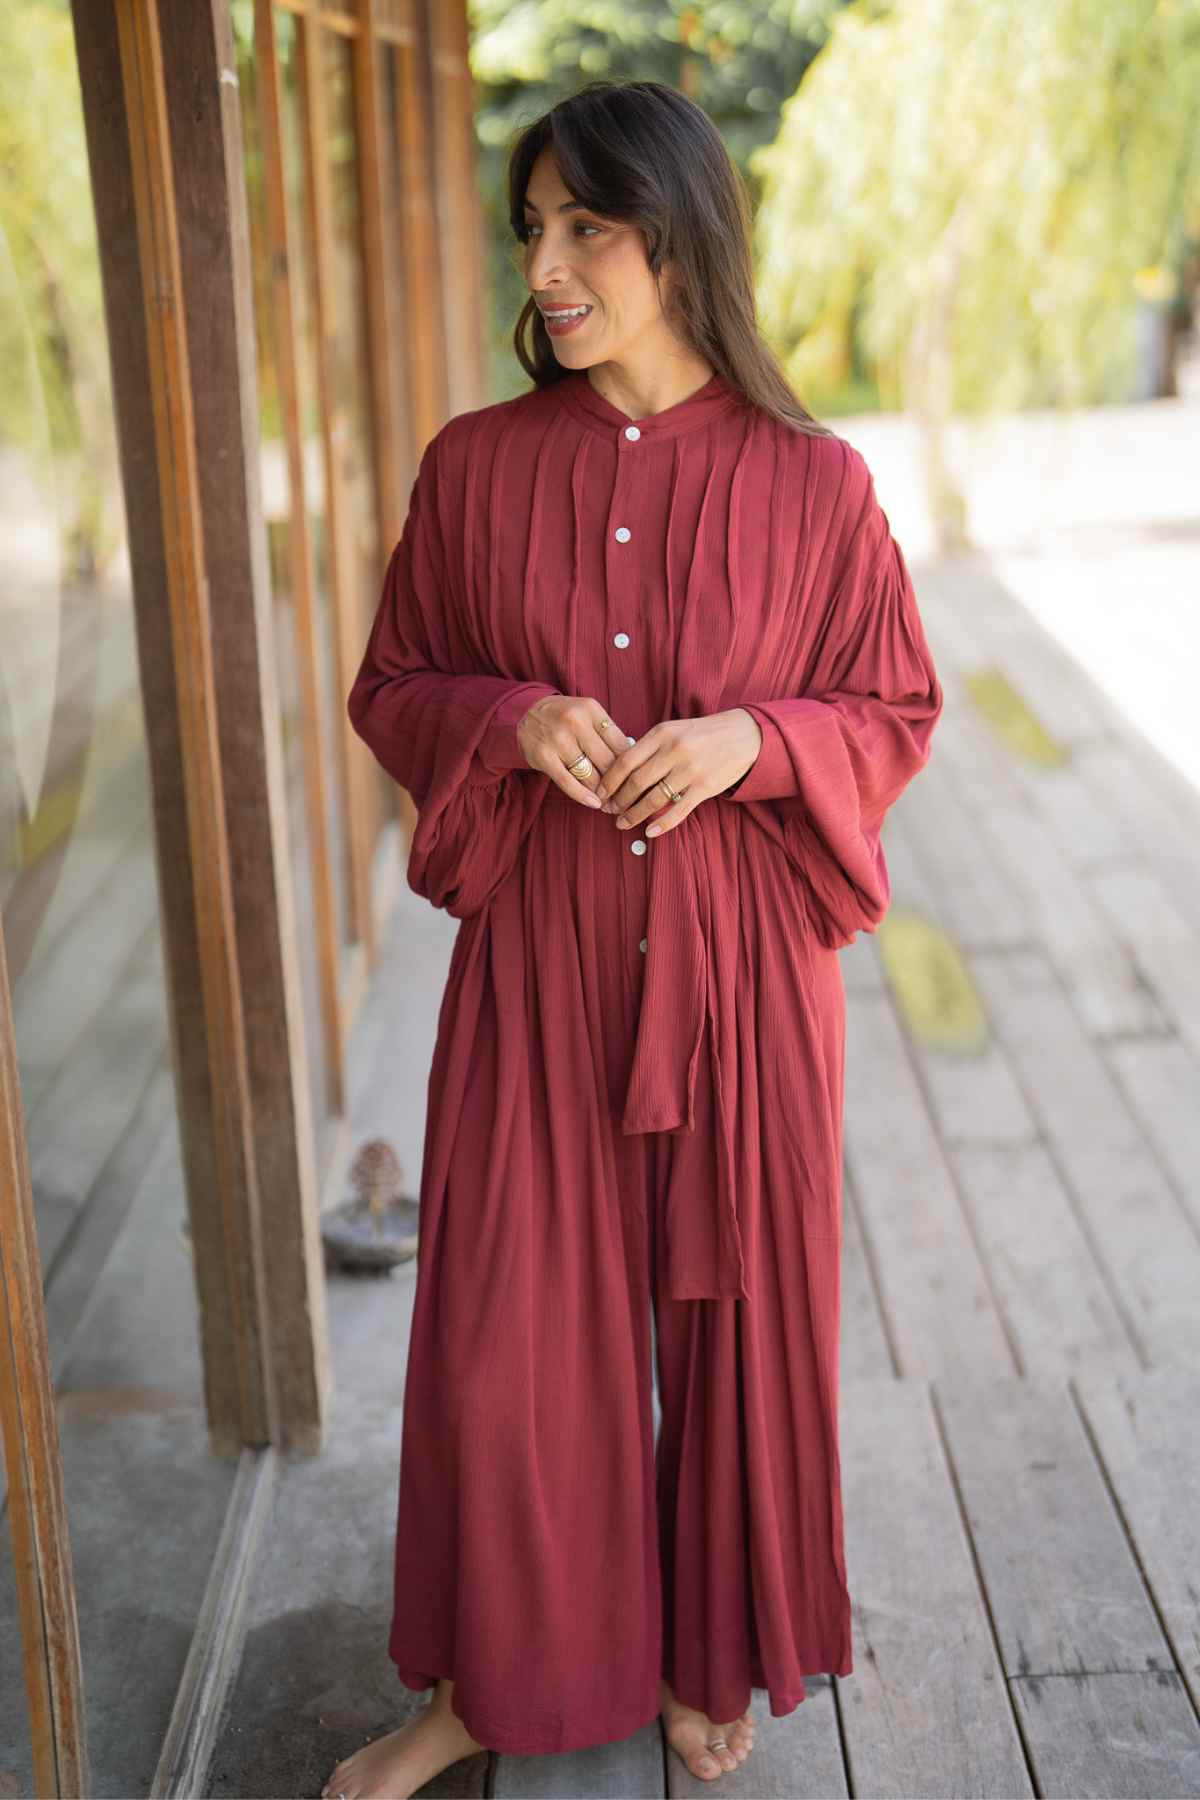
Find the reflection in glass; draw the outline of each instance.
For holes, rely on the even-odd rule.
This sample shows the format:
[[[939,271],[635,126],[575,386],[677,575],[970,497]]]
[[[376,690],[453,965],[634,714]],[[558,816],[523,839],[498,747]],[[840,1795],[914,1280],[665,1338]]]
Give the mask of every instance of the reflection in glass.
[[[374,466],[374,428],[365,300],[366,280],[361,244],[353,43],[347,38],[330,31],[322,32],[322,72],[325,84],[326,143],[331,201],[331,261],[334,319],[331,348],[334,365],[332,386],[338,409],[335,436],[345,520],[348,583],[346,601],[355,624],[354,640],[364,645],[378,603],[380,586],[378,514]],[[376,813],[369,838],[373,846],[381,825],[395,814],[395,784],[375,762]]]
[[[303,772],[303,716],[299,664],[300,649],[289,543],[293,517],[276,356],[268,248],[264,153],[254,43],[254,11],[251,0],[233,0],[231,15],[235,33],[251,243],[258,372],[262,499],[267,531],[289,835],[305,1033],[319,1164],[323,1166],[322,1141],[331,1120],[327,1057],[321,1003],[318,938],[315,923],[308,795]],[[305,456],[306,499],[315,506],[318,526],[323,512],[320,455]],[[300,393],[306,428],[319,452],[319,431],[311,382],[301,370]],[[289,250],[303,259],[303,238],[291,209]],[[292,269],[291,290],[294,304],[305,284]],[[327,771],[327,787],[336,788],[333,771]],[[327,629],[327,606],[321,612],[322,630]],[[318,662],[330,661],[326,650]]]
[[[144,1793],[146,1745],[163,1741],[236,1469],[208,1452],[194,1274],[176,1110],[146,732],[96,230],[70,7],[13,0],[0,9],[0,836],[0,894],[55,1400],[96,1793]],[[12,1540],[0,1531],[0,1707],[4,1792],[34,1793]],[[170,671],[154,671],[169,694]]]

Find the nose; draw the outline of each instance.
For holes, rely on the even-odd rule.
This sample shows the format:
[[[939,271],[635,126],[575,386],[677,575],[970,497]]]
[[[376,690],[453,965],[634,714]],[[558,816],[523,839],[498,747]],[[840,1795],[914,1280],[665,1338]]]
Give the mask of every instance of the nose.
[[[531,241],[527,249],[526,280],[531,291],[543,297],[551,284],[551,277],[558,277],[563,286],[569,284],[569,271],[552,242],[544,236]]]

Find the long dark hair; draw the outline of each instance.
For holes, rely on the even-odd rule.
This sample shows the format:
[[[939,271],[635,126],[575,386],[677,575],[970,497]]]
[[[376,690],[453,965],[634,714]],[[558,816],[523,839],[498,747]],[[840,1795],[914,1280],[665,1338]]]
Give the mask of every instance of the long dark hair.
[[[593,80],[523,128],[511,146],[506,172],[513,235],[525,242],[524,199],[534,163],[544,147],[550,145],[563,182],[574,198],[601,215],[635,222],[644,233],[649,269],[657,276],[665,260],[672,260],[677,278],[664,310],[673,330],[751,403],[766,413],[813,435],[835,435],[804,408],[759,330],[754,292],[750,207],[745,185],[716,127],[704,110],[675,88],[654,80]],[[530,295],[513,332],[516,356],[537,386],[548,386],[570,372],[558,362],[539,310]]]

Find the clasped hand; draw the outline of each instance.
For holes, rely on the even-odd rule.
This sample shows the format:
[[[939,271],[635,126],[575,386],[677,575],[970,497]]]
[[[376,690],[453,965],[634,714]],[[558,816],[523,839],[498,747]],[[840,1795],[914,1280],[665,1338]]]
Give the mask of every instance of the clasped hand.
[[[619,828],[631,828],[653,817],[646,835],[655,835],[673,828],[701,802],[726,790],[753,765],[762,741],[759,723],[744,706],[691,719],[672,719],[658,723],[632,744],[598,699],[588,696],[555,695],[539,698],[519,722],[517,732],[520,749],[530,767],[547,775],[573,799],[613,814]],[[567,767],[583,754],[589,758],[593,768],[578,778]],[[681,798],[671,802],[662,781]]]

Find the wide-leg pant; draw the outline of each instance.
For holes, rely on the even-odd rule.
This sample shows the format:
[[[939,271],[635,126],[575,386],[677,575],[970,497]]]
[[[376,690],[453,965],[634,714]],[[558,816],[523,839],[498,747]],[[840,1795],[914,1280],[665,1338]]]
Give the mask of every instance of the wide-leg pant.
[[[523,1232],[511,1255],[493,1241],[484,1254],[472,1239],[469,1199],[423,1224],[406,1383],[390,1655],[404,1684],[419,1691],[452,1677],[455,1710],[483,1745],[507,1753],[555,1753],[628,1737],[658,1715],[663,1675],[680,1700],[725,1723],[749,1706],[752,1687],[768,1690],[771,1713],[782,1716],[805,1698],[804,1673],[851,1673],[850,1609],[845,1580],[836,1420],[836,1367],[839,1237],[803,1231],[787,1205],[766,1209],[757,1238],[755,1298],[674,1300],[666,1292],[661,1244],[680,1138],[656,1133],[616,1137],[618,1216],[582,1222],[544,1196],[538,1233]]]

